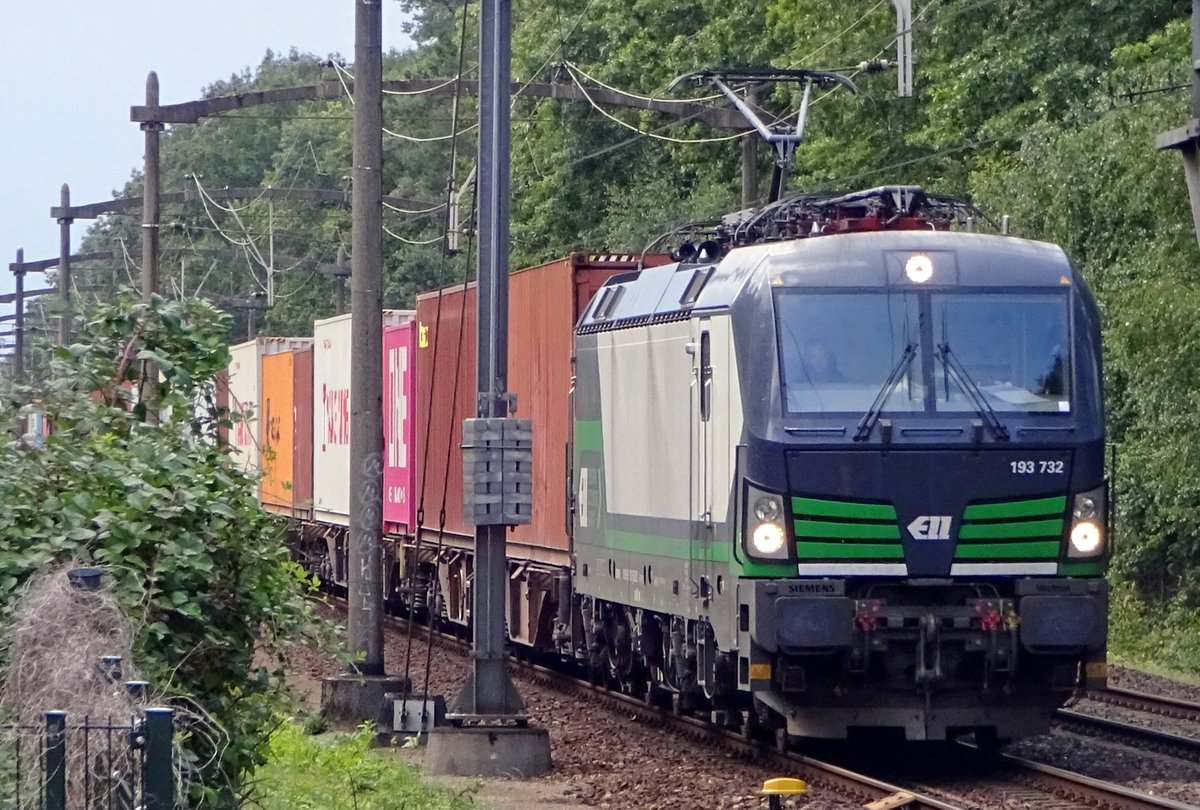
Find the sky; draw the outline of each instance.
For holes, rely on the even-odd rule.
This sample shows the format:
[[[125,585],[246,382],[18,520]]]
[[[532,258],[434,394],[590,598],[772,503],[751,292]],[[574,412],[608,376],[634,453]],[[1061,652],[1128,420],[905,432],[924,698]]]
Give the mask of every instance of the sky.
[[[144,103],[147,73],[157,71],[163,105],[198,99],[206,86],[259,64],[268,48],[285,54],[293,47],[323,57],[336,53],[353,60],[354,0],[134,0],[33,2],[0,0],[0,30],[10,60],[0,101],[0,293],[14,290],[8,267],[22,246],[26,261],[58,257],[58,225],[49,215],[49,208],[59,204],[61,184],[70,184],[72,205],[107,201],[142,164],[143,134],[129,119],[129,107]],[[402,31],[404,17],[398,0],[384,0],[384,50],[407,49],[412,44]],[[72,228],[73,249],[77,249],[88,223],[78,220]],[[44,287],[39,273],[26,278],[26,290]],[[0,304],[0,315],[13,312],[12,304]]]

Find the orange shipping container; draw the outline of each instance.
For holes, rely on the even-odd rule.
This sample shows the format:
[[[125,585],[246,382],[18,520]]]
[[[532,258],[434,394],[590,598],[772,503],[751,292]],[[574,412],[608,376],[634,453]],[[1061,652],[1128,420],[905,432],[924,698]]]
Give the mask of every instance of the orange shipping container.
[[[570,436],[569,409],[574,324],[600,286],[613,275],[637,270],[638,255],[575,254],[568,258],[516,272],[510,276],[509,305],[509,390],[517,395],[517,417],[533,419],[533,523],[509,531],[508,556],[566,566],[569,548],[566,507],[567,450]],[[446,531],[466,541],[475,531],[464,519],[462,501],[462,421],[475,415],[476,289],[472,283],[464,294],[462,285],[418,297],[416,471],[416,502],[424,507],[424,531],[436,533],[445,480]],[[657,266],[670,260],[663,255],[645,256],[645,266]]]
[[[307,504],[297,498],[297,469],[311,466],[311,457],[305,460],[297,452],[297,428],[296,411],[297,389],[311,388],[311,362],[307,381],[299,379],[297,365],[303,371],[304,363],[297,364],[296,357],[299,352],[311,353],[312,339],[271,338],[264,341],[261,372],[262,410],[260,429],[262,479],[260,484],[261,500],[265,508],[284,514],[294,515],[298,507],[303,508]]]

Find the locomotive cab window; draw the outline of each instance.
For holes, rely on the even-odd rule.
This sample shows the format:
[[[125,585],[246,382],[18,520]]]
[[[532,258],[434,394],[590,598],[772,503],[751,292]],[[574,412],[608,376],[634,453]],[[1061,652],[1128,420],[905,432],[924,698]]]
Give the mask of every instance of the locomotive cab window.
[[[776,293],[777,329],[784,409],[788,413],[861,413],[871,407],[879,393],[894,380],[883,406],[886,411],[912,412],[924,410],[925,387],[917,351],[921,340],[918,296],[910,293],[827,293],[782,289]]]
[[[962,294],[934,294],[932,298],[935,368],[936,410],[950,412],[975,410],[968,388],[975,387],[995,412],[1071,412],[1070,381],[1071,374],[1067,302],[1066,294]]]

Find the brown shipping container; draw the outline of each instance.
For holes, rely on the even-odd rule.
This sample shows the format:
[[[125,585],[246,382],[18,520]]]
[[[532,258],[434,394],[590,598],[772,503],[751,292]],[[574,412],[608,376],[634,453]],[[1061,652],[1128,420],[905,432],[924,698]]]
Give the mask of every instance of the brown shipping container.
[[[567,449],[570,435],[569,402],[574,324],[599,287],[613,275],[637,270],[638,255],[575,254],[570,257],[513,273],[510,277],[509,304],[509,390],[517,395],[517,416],[534,420],[533,497],[533,522],[509,532],[508,556],[566,565],[568,548],[566,504]],[[436,532],[445,482],[446,531],[463,538],[473,536],[474,528],[463,519],[461,421],[475,415],[475,356],[476,290],[473,282],[464,293],[461,285],[418,297],[416,488],[417,503],[424,506],[424,529]],[[644,266],[658,266],[670,260],[663,255],[647,255]],[[455,382],[459,389],[453,409]]]
[[[293,360],[294,382],[293,396],[294,414],[294,441],[293,514],[300,519],[311,519],[313,494],[313,349],[295,350]]]

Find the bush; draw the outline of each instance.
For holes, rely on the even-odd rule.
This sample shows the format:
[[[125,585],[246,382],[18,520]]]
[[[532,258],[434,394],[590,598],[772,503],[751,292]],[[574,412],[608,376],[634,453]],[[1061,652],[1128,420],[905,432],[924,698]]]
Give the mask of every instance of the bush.
[[[269,763],[261,769],[256,787],[256,801],[265,810],[390,810],[404,808],[427,810],[454,810],[476,806],[469,794],[433,789],[421,784],[415,770],[396,759],[393,752],[367,750],[373,733],[365,728],[352,735],[339,735],[327,741],[307,736],[298,724],[287,722],[271,736]]]
[[[232,462],[218,439],[219,426],[229,420],[205,395],[216,373],[228,365],[228,317],[200,301],[144,303],[127,295],[86,321],[74,346],[54,349],[48,373],[40,380],[4,391],[0,421],[17,434],[23,413],[42,411],[54,429],[42,446],[11,437],[0,448],[0,622],[8,615],[23,584],[35,573],[74,558],[106,570],[121,605],[138,624],[133,657],[156,691],[206,721],[184,730],[185,768],[193,804],[231,806],[237,803],[246,775],[264,761],[268,729],[281,703],[280,673],[255,662],[256,652],[281,664],[285,647],[315,625],[305,594],[310,584],[283,545],[284,523],[259,508],[255,483]],[[155,361],[163,374],[153,393],[163,408],[161,418],[148,420],[146,405],[134,401],[147,360]]]

